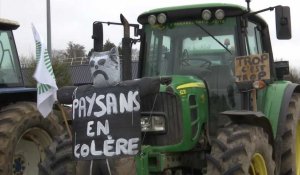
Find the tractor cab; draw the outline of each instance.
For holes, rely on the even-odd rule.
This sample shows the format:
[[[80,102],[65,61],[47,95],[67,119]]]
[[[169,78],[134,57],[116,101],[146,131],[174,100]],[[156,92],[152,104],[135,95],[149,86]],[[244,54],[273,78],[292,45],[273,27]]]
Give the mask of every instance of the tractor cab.
[[[246,93],[241,93],[241,91],[248,91],[253,88],[250,83],[240,87],[236,86],[235,61],[238,56],[256,55],[266,53],[269,55],[269,62],[273,63],[273,58],[267,23],[254,12],[250,12],[250,10],[240,6],[225,4],[204,4],[200,5],[185,6],[157,9],[144,13],[139,16],[138,20],[143,26],[143,36],[141,42],[143,52],[141,55],[141,76],[187,75],[191,75],[205,81],[210,97],[210,104],[214,106],[213,110],[220,111],[235,109],[245,109],[250,110],[249,97]],[[270,72],[270,81],[276,79],[273,69],[273,64],[270,64],[270,68],[255,66],[249,69],[254,72],[255,70]],[[258,77],[252,76],[242,76],[243,82],[250,82]],[[261,11],[266,11],[271,9],[265,9]]]
[[[15,42],[14,42],[12,30],[18,28],[19,24],[15,22],[6,20],[0,19],[0,87],[14,87],[21,86],[23,85],[23,81],[19,64],[18,56],[17,54]]]
[[[24,84],[18,54],[12,30],[18,29],[19,25],[17,22],[5,19],[0,19],[0,108],[9,104],[13,102],[24,101],[31,101],[36,100],[36,88],[28,88],[24,87]]]

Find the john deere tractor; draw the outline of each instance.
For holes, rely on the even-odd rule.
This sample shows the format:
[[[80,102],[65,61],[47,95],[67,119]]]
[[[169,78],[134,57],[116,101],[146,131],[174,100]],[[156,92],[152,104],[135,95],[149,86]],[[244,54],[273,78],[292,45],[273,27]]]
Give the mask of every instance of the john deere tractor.
[[[274,62],[267,23],[257,14],[266,11],[275,9],[277,34],[277,39],[291,39],[289,7],[280,6],[272,7],[255,12],[250,11],[248,0],[248,8],[226,4],[208,4],[185,6],[157,9],[144,13],[138,17],[139,23],[143,25],[141,32],[140,76],[172,76],[172,84],[160,86],[160,93],[147,99],[142,99],[142,111],[147,111],[148,115],[142,116],[141,120],[144,133],[144,146],[140,154],[135,159],[138,174],[164,173],[169,174],[209,174],[213,175],[222,174],[291,174],[300,175],[300,150],[299,85],[283,80],[284,75],[288,73],[288,62]]]
[[[282,80],[289,71],[288,61],[274,62],[269,32],[267,23],[258,14],[266,11],[275,10],[276,27],[278,39],[291,39],[291,23],[289,7],[281,6],[272,7],[256,11],[250,11],[249,0],[247,8],[235,5],[218,3],[183,6],[155,9],[142,14],[138,17],[138,21],[142,26],[141,30],[137,25],[129,25],[122,16],[121,20],[124,27],[123,51],[122,55],[123,65],[127,64],[131,44],[137,40],[128,38],[128,27],[134,27],[141,43],[138,76],[143,77],[157,77],[161,80],[170,79],[167,83],[162,80],[157,93],[141,96],[141,150],[133,159],[127,158],[116,160],[107,167],[115,170],[121,174],[134,174],[145,175],[152,174],[179,175],[183,174],[232,175],[262,175],[285,174],[300,175],[300,117],[300,85]],[[101,51],[102,45],[102,30],[99,26],[100,34],[94,31],[95,51]],[[122,77],[130,79],[130,73],[126,72]],[[103,22],[94,22],[94,30],[97,26]]]
[[[25,88],[22,75],[16,47],[12,31],[19,27],[19,23],[10,20],[0,19],[0,175],[19,175],[23,174],[38,175],[38,163],[45,158],[45,150],[52,142],[53,138],[61,134],[62,132],[62,128],[58,123],[57,118],[52,116],[44,119],[38,111],[36,105],[36,88]]]

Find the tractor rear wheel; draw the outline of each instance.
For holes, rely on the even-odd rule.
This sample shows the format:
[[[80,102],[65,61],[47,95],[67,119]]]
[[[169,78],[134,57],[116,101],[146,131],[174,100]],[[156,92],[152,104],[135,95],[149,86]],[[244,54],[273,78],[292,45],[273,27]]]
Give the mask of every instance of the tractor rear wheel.
[[[211,154],[207,156],[208,161],[207,174],[220,175],[273,175],[275,168],[275,164],[272,158],[272,147],[268,141],[268,136],[262,128],[254,126],[246,125],[234,125],[232,124],[222,129],[221,128],[216,139],[212,140],[212,147]]]
[[[44,150],[51,144],[53,138],[61,134],[62,128],[54,117],[49,117],[44,119],[37,110],[35,103],[29,102],[18,102],[18,103],[7,106],[1,109],[0,114],[0,175],[16,175],[23,174],[38,175],[38,163],[45,158]]]
[[[285,119],[283,133],[279,134],[281,135],[282,142],[281,147],[281,161],[280,174],[299,175],[300,175],[300,94],[293,94],[291,101],[289,103],[288,113],[285,117]]]
[[[73,158],[72,141],[72,139],[66,134],[64,134],[59,137],[55,138],[54,142],[52,143],[46,151],[46,157],[44,161],[39,164],[39,175],[85,175],[90,174],[95,175],[99,175],[99,172],[98,174],[94,173],[90,173],[90,169],[92,168],[91,163],[91,161],[87,160],[77,161]]]

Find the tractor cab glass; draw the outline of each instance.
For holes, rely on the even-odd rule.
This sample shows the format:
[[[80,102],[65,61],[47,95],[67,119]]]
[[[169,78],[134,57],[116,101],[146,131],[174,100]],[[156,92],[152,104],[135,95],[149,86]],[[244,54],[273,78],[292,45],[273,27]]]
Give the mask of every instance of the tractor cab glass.
[[[261,34],[261,28],[260,26],[255,24],[255,23],[249,21],[248,24],[247,30],[247,34],[245,38],[246,54],[249,55],[260,54],[264,52],[262,47]]]
[[[23,82],[22,81],[20,70],[18,64],[19,64],[16,58],[16,50],[14,42],[12,38],[12,34],[11,31],[1,31],[0,29],[0,87],[15,86],[19,85]]]
[[[238,107],[233,98],[234,80],[233,70],[234,66],[234,58],[238,55],[237,40],[238,42],[236,30],[237,30],[236,18],[226,18],[222,20],[212,20],[209,22],[204,20],[176,22],[168,24],[162,27],[157,25],[145,25],[146,41],[146,50],[143,71],[143,76],[181,75],[192,75],[197,77],[206,81],[209,89],[210,98],[220,101],[220,99],[224,99],[224,105],[227,109]]]
[[[203,79],[210,68],[225,65],[230,66],[236,54],[235,32],[236,26],[234,18],[229,18],[226,20],[215,20],[211,22],[203,21],[194,21],[178,22],[170,24],[163,28],[156,26],[146,25],[146,34],[147,50],[144,74],[148,76],[182,74],[195,74]],[[201,29],[198,25],[200,25],[211,34],[215,37],[214,38]],[[222,24],[226,22],[226,25]]]

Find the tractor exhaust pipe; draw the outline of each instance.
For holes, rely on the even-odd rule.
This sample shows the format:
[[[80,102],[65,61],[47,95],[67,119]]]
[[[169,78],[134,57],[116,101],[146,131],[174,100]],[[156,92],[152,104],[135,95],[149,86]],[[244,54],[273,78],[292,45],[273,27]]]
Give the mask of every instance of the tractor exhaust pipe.
[[[124,28],[124,36],[122,40],[122,60],[121,58],[122,66],[122,80],[128,80],[132,79],[132,74],[131,57],[131,45],[130,30],[130,26],[126,18],[121,14],[120,16],[121,22]]]

